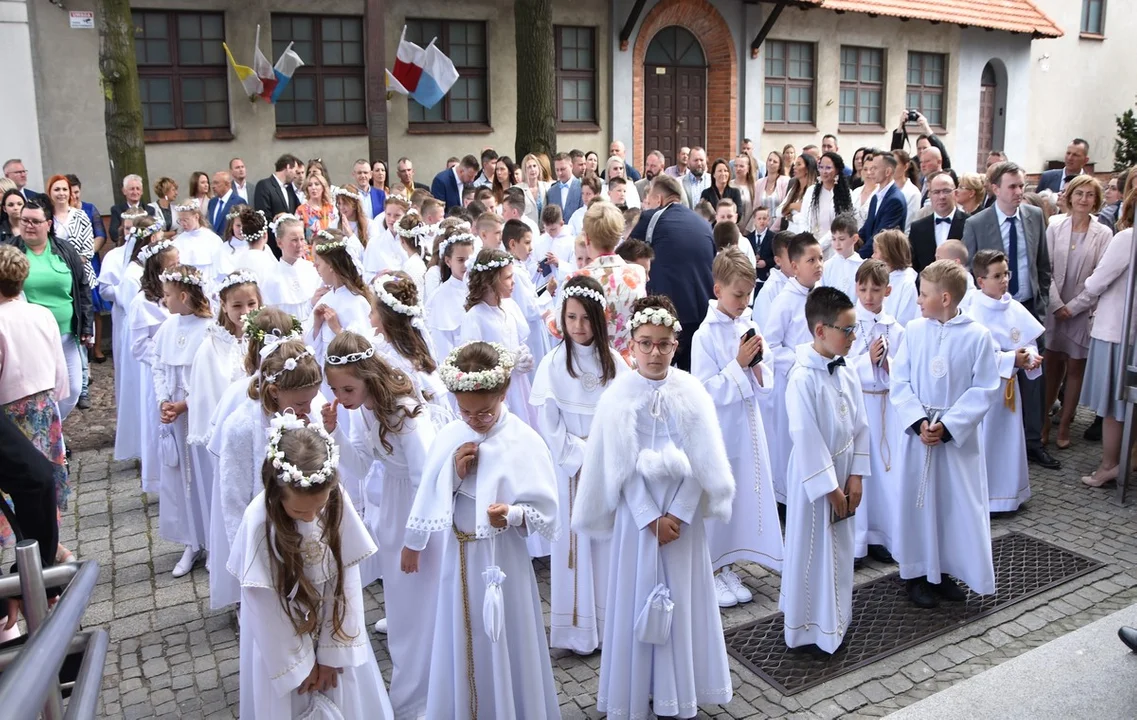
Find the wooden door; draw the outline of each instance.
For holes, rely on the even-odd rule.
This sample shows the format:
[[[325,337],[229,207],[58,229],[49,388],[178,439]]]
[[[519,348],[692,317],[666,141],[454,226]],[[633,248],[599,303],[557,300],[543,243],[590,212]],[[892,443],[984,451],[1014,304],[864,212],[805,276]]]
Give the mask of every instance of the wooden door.
[[[993,147],[995,131],[997,83],[993,69],[988,63],[982,75],[979,108],[978,145],[977,158],[977,171],[985,174],[987,158]]]
[[[676,104],[676,136],[675,148],[686,147],[705,146],[706,110],[706,76],[707,72],[705,68],[685,68],[676,68],[677,79]]]
[[[646,157],[646,153],[657,149],[664,154],[668,165],[673,164],[679,145],[676,144],[676,86],[677,74],[674,67],[652,66],[645,66],[645,144],[648,149],[640,157]]]
[[[644,67],[645,116],[644,146],[639,157],[646,157],[648,153],[657,150],[664,154],[667,165],[674,164],[679,147],[704,146],[706,131],[706,88],[707,66],[704,52],[699,42],[686,28],[670,26],[658,32],[653,38],[645,54]]]

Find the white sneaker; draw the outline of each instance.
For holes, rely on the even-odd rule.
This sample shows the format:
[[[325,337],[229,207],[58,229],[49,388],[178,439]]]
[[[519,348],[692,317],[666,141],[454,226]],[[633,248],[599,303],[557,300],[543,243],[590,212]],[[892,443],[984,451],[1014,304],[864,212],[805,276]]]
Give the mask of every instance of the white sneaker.
[[[381,634],[387,634],[388,630],[387,617],[382,619],[378,620],[374,626],[374,632]]]
[[[724,579],[723,574],[715,575],[715,586],[718,604],[722,608],[732,607],[738,604],[738,600],[728,587]]]
[[[193,569],[196,563],[202,558],[204,551],[196,549],[191,546],[186,546],[183,555],[174,568],[172,572],[173,577],[178,578],[182,577],[190,573]]]
[[[719,573],[727,588],[734,597],[738,603],[747,603],[753,600],[752,594],[743,584],[738,576],[731,570],[725,570]]]

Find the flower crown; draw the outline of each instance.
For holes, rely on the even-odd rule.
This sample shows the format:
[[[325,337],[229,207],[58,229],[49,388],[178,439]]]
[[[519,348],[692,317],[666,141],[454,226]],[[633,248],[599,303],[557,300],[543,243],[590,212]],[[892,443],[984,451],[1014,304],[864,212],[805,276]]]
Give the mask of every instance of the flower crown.
[[[361,352],[347,354],[343,356],[331,355],[326,355],[326,363],[338,366],[362,361],[370,358],[375,355],[375,351],[374,347],[368,347],[365,351]]]
[[[147,240],[162,230],[162,225],[155,223],[143,228],[133,226],[126,232],[126,240],[134,240],[135,242]]]
[[[269,333],[254,324],[255,319],[259,315],[263,308],[259,308],[241,317],[243,329],[243,333],[246,338],[253,339],[263,344],[267,336],[271,335],[284,338],[277,329]],[[289,335],[286,339],[300,338],[302,331],[302,325],[296,317],[290,316],[292,324]]]
[[[227,221],[231,221],[239,218],[241,214],[241,210],[234,209],[227,213],[226,218]]]
[[[332,198],[342,196],[354,199],[362,204],[364,198],[361,193],[356,193],[339,186],[333,186],[331,189]]]
[[[266,225],[261,228],[261,230],[255,233],[244,233],[244,237],[245,241],[251,244],[255,242],[266,235],[269,229],[266,221]],[[260,210],[255,211],[262,219],[266,219],[266,216],[264,212]]]
[[[291,220],[299,222],[303,222],[300,218],[294,214],[288,213],[281,213],[274,218],[268,225],[269,229],[276,235],[277,229],[282,222]]]
[[[251,272],[247,270],[241,270],[225,277],[217,286],[216,291],[219,293],[233,286],[245,284],[258,284],[257,277]]]
[[[337,241],[333,235],[326,230],[321,230],[316,233],[315,237],[327,240],[328,242],[320,244],[316,244],[314,247],[315,252],[319,254],[324,254],[340,248],[347,248],[347,241]]]
[[[139,253],[138,258],[141,263],[144,263],[153,257],[168,249],[175,247],[173,240],[164,240],[144,247]]]
[[[471,272],[489,272],[512,265],[512,258],[504,258],[497,260],[492,260],[486,263],[475,263],[470,269]]]
[[[277,414],[271,419],[266,456],[278,473],[278,479],[285,484],[307,488],[327,482],[332,478],[337,468],[339,457],[338,448],[328,433],[319,424],[307,424],[291,412]],[[326,444],[327,455],[319,471],[306,475],[292,463],[288,462],[279,447],[285,431],[300,430],[309,428],[318,434]]]
[[[373,282],[373,289],[378,299],[390,308],[397,313],[414,318],[418,318],[422,316],[423,310],[420,305],[409,306],[401,302],[391,293],[385,287],[386,282],[397,282],[400,278],[390,275],[382,275]]]
[[[580,285],[576,285],[564,288],[564,293],[565,297],[587,298],[593,300],[602,306],[606,306],[606,299],[603,293],[591,288]]]
[[[447,389],[451,392],[489,391],[497,389],[505,384],[515,363],[513,356],[503,345],[496,343],[486,343],[498,353],[498,365],[487,370],[471,372],[467,372],[458,368],[456,364],[460,351],[471,343],[467,343],[452,350],[439,369],[439,374]]]
[[[639,327],[646,324],[661,325],[670,328],[676,332],[680,332],[682,328],[678,320],[666,309],[659,307],[645,308],[635,313],[629,322],[629,330],[633,332]]]
[[[480,238],[467,232],[463,233],[455,233],[441,240],[439,244],[438,251],[440,257],[445,255],[446,248],[453,244],[459,243],[472,245],[474,249],[473,252],[475,258],[482,248],[482,244]]]
[[[190,272],[173,271],[169,272],[164,272],[159,275],[159,280],[164,283],[167,282],[181,283],[187,285],[195,286],[204,289],[206,286],[206,280],[196,271]]]
[[[398,228],[397,232],[400,237],[409,240],[419,240],[437,233],[439,225],[432,225],[421,224],[409,229]]]
[[[262,379],[269,384],[275,383],[282,377],[285,372],[290,372],[297,369],[299,361],[307,357],[314,357],[314,351],[310,346],[305,346],[304,351],[294,357],[285,360],[280,372],[264,375]],[[285,341],[299,338],[293,335],[285,337],[281,336],[276,342],[270,342],[266,337],[266,343],[261,352],[262,362],[280,347],[282,346]]]
[[[178,212],[197,212],[199,207],[198,201],[191,199],[184,204],[177,204],[172,207],[173,211]]]
[[[132,220],[140,219],[149,215],[146,211],[140,208],[133,209],[128,209],[123,211],[120,216],[122,220]]]

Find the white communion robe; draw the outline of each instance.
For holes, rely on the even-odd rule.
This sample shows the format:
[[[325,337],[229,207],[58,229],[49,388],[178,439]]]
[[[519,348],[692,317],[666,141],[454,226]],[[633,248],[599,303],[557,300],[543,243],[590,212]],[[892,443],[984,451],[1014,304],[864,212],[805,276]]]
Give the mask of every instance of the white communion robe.
[[[130,312],[135,299],[140,293],[141,266],[136,263],[130,263],[122,268],[122,274],[116,282],[113,292],[114,302],[112,313],[112,337],[115,371],[116,411],[116,429],[114,457],[116,461],[141,458],[144,451],[142,437],[142,420],[144,416],[140,413],[139,398],[145,380],[143,366],[139,358],[135,356],[133,350]],[[114,276],[107,277],[107,290]],[[149,331],[151,336],[156,331],[155,327]]]
[[[378,546],[379,570],[383,579],[385,615],[388,621],[387,643],[392,663],[390,695],[396,718],[419,718],[425,712],[431,659],[430,654],[438,598],[443,548],[441,542],[429,543],[420,554],[418,573],[404,573],[401,569],[401,554],[406,541],[408,519],[436,431],[424,406],[418,417],[395,416],[394,424],[402,423],[402,429],[386,433],[386,440],[393,448],[388,453],[379,437],[379,424],[373,412],[361,408],[362,436],[348,439],[339,425],[333,436],[341,448],[341,466],[352,463],[351,475],[366,477],[373,462],[382,463],[382,498],[368,497],[377,508],[377,521],[371,530]],[[399,406],[411,412],[418,403],[410,398],[401,398]]]
[[[573,377],[569,374],[566,363],[567,346],[562,343],[553,349],[538,366],[530,401],[538,410],[538,425],[556,466],[559,491],[558,523],[562,529],[560,539],[552,544],[550,563],[551,588],[550,646],[587,654],[597,650],[604,633],[604,612],[608,578],[610,546],[608,539],[581,536],[571,529],[574,499],[579,485],[579,475],[597,403],[609,383],[603,383],[599,352],[606,352],[613,357],[617,376],[631,372],[624,360],[611,348],[573,346]]]
[[[371,303],[366,297],[354,294],[347,286],[342,285],[325,293],[315,305],[312,311],[326,304],[335,311],[342,328],[359,327],[370,327]],[[313,348],[318,363],[323,367],[326,357],[327,348],[337,335],[327,322],[323,322],[319,330],[315,330],[315,317],[311,314],[303,323],[305,340]],[[326,395],[331,394],[325,381],[321,386]]]
[[[460,344],[459,339],[462,323],[466,313],[464,305],[467,299],[468,287],[464,279],[451,275],[428,299],[425,309],[425,321],[434,347],[435,359],[438,363],[442,363],[453,349]]]
[[[825,260],[822,278],[820,284],[827,287],[833,287],[842,291],[848,296],[853,303],[857,303],[856,282],[856,274],[864,259],[854,252],[847,258],[837,254]]]
[[[635,372],[616,378],[598,403],[582,469],[574,511],[574,529],[587,535],[612,538],[597,710],[614,718],[647,717],[648,711],[685,718],[695,718],[699,705],[728,703],[732,698],[732,686],[704,521],[729,522],[735,486],[720,434],[706,431],[717,424],[713,401],[696,378],[672,367],[664,380],[650,380]],[[635,621],[657,583],[667,584],[674,607],[670,636],[664,645],[641,643],[635,636]],[[680,538],[660,547],[650,526],[668,512],[681,520]]]
[[[989,512],[1007,512],[1016,510],[1031,497],[1031,493],[1022,412],[1022,389],[1015,361],[1016,350],[1025,348],[1035,357],[1039,356],[1036,342],[1046,329],[1029,310],[1007,293],[998,300],[979,292],[974,295],[966,313],[989,331],[993,340],[1002,392],[997,393],[991,408],[984,417],[981,428],[983,453],[987,468]],[[1041,366],[1025,373],[1029,379],[1039,378],[1043,371]]]
[[[160,425],[157,436],[160,463],[159,504],[159,533],[163,539],[200,549],[208,547],[209,506],[210,498],[209,477],[204,476],[198,469],[202,462],[206,462],[204,448],[199,445],[191,446],[189,442],[189,410],[170,423]],[[215,321],[211,318],[188,315],[173,315],[164,322],[154,337],[154,354],[153,375],[156,403],[187,401],[192,392],[190,377],[194,355],[205,339],[208,326]]]
[[[421,551],[427,542],[444,544],[431,658],[426,720],[471,720],[475,717],[499,720],[560,719],[560,712],[545,632],[542,606],[524,534],[538,532],[552,542],[558,536],[556,479],[549,453],[537,432],[502,406],[499,418],[487,435],[479,435],[459,419],[442,428],[433,444],[407,525],[409,548]],[[487,635],[483,606],[487,590],[482,572],[495,565],[506,575],[500,587],[504,612],[497,642]],[[490,526],[487,508],[496,502],[522,508],[525,526],[499,530]],[[478,461],[465,480],[459,480],[454,465],[454,452],[465,442],[478,442]],[[519,451],[526,454],[524,463],[515,462]]]
[[[336,582],[334,561],[324,537],[324,516],[313,522],[293,521],[302,537],[300,550],[304,558],[304,575],[325,598],[319,607],[320,619],[318,635],[298,636],[274,585],[267,540],[264,492],[254,498],[243,517],[228,562],[229,570],[241,584],[240,691],[240,717],[244,720],[263,720],[357,718],[392,720],[394,716],[370,642],[364,617],[363,597],[357,563],[377,550],[347,498],[341,498],[344,507],[339,529],[345,605],[341,636],[333,630],[333,594]],[[297,689],[317,664],[343,669],[337,678],[337,687],[320,694],[298,694]]]
[[[248,248],[234,253],[231,259],[232,271],[239,270],[247,270],[253,273],[260,284],[275,275],[279,262],[272,251],[266,247],[256,249]]]
[[[898,471],[903,480],[898,497],[897,547],[889,548],[899,564],[902,579],[927,577],[930,583],[940,583],[942,574],[949,574],[965,582],[976,594],[994,594],[995,586],[988,508],[988,481],[979,428],[1001,386],[990,332],[966,315],[958,314],[946,323],[922,318],[910,322],[892,367],[890,395],[905,433],[900,445]],[[938,416],[952,439],[935,446],[924,446],[912,424]]]
[[[765,339],[773,357],[775,373],[772,414],[775,418],[772,431],[768,431],[767,438],[771,459],[775,495],[778,502],[785,503],[787,494],[786,473],[791,443],[786,416],[786,378],[795,361],[796,345],[812,342],[812,335],[805,319],[805,305],[809,290],[798,282],[796,278],[789,278],[773,304],[765,324],[766,332]]]
[[[140,445],[142,491],[149,493],[158,493],[161,461],[158,455],[159,410],[155,394],[152,367],[154,362],[155,336],[162,325],[170,316],[164,306],[147,299],[143,293],[138,292],[134,297],[127,317],[131,355],[138,365],[138,373],[132,377],[128,375],[128,383],[124,390],[124,397],[132,404]],[[121,425],[117,431],[124,431]]]
[[[538,295],[531,275],[523,262],[513,259],[515,285],[513,297],[526,321],[529,333],[526,342],[533,356],[534,371],[528,374],[532,383],[537,367],[549,351],[551,344],[543,313],[548,308],[551,297],[547,294]]]
[[[312,309],[311,298],[322,283],[317,271],[312,263],[306,259],[300,258],[291,264],[283,261],[278,262],[273,274],[265,278],[258,278],[265,305],[277,307],[303,322],[310,317]]]
[[[907,326],[909,322],[922,316],[917,301],[918,293],[916,282],[918,275],[914,269],[910,267],[902,270],[894,270],[889,273],[889,285],[892,292],[883,300],[883,310],[894,318],[902,326]]]
[[[711,299],[707,315],[692,339],[692,373],[711,395],[736,486],[730,523],[708,521],[707,530],[712,566],[716,571],[729,564],[745,560],[760,564],[775,572],[781,572],[784,548],[774,493],[772,470],[763,415],[759,408],[758,397],[772,394],[774,381],[773,360],[765,347],[763,361],[754,367],[761,370],[763,383],[759,384],[753,369],[740,367],[736,359],[741,338],[751,329],[761,333],[748,308],[735,320],[718,309],[718,302]]]
[[[121,280],[124,267],[126,246],[113,247],[103,258],[96,286],[102,299],[112,304],[111,314],[112,354],[114,361],[114,388],[116,408],[121,406],[122,398],[122,358],[129,353],[124,349],[126,312],[128,307],[116,294],[117,287]],[[127,302],[133,298],[126,298]],[[129,458],[116,458],[116,460]]]
[[[222,246],[221,238],[211,230],[202,227],[192,231],[183,231],[176,236],[173,242],[179,253],[179,263],[196,267],[207,281],[216,277],[218,270],[215,264]]]
[[[481,302],[466,311],[459,331],[459,344],[475,341],[498,342],[513,354],[515,360],[531,353],[526,343],[529,333],[529,327],[521,310],[515,301],[510,298],[502,298],[500,306],[494,307]],[[537,427],[536,409],[529,405],[531,382],[529,375],[514,370],[506,396],[506,403],[511,413],[533,428]]]
[[[206,437],[206,447],[210,456],[213,473],[210,508],[209,547],[213,549],[208,556],[206,563],[209,575],[210,610],[219,610],[240,600],[240,587],[235,577],[226,568],[231,545],[226,529],[221,497],[221,464],[220,459],[223,436],[219,429],[224,421],[236,412],[246,400],[251,378],[242,377],[235,380],[227,387],[212,413]],[[247,471],[253,473],[253,462]],[[263,454],[258,460],[263,463]]]
[[[756,323],[763,327],[768,327],[770,319],[769,315],[774,301],[788,282],[789,277],[778,268],[772,267],[767,280],[759,290],[754,299],[752,306],[753,312],[752,316]]]
[[[785,642],[790,648],[813,644],[829,654],[839,649],[851,621],[855,523],[849,518],[832,524],[831,507],[826,495],[839,488],[845,491],[849,475],[861,475],[866,486],[870,483],[869,432],[861,389],[855,369],[837,366],[831,375],[827,364],[832,361],[819,354],[809,343],[796,347],[796,362],[788,377],[787,410],[792,442],[787,478],[786,555],[778,606],[784,613]]]
[[[904,327],[882,310],[879,314],[871,313],[858,302],[856,306],[856,338],[846,360],[859,377],[869,429],[871,481],[864,483],[861,504],[854,517],[856,532],[855,557],[864,557],[870,544],[892,548],[899,508],[897,501],[903,479],[899,474],[898,463],[899,447],[903,439],[903,430],[894,407],[890,400],[890,371],[904,336]],[[887,368],[872,364],[869,353],[870,346],[880,337],[884,337]]]

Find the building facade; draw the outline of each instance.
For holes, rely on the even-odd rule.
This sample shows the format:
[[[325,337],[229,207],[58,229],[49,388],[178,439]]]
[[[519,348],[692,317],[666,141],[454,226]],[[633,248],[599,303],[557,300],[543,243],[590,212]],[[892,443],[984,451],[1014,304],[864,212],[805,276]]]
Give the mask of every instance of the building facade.
[[[734,154],[745,136],[754,140],[755,154],[820,142],[821,133],[835,132],[847,160],[858,146],[887,144],[903,110],[916,107],[927,115],[949,149],[956,168],[971,171],[988,149],[1002,149],[1034,171],[1061,156],[1068,138],[1079,134],[1112,154],[1113,118],[1134,100],[1106,65],[1123,66],[1124,39],[1112,34],[1137,11],[1119,2],[1101,3],[1106,28],[1091,39],[1081,32],[1080,0],[1009,0],[997,4],[968,0],[924,4],[898,18],[898,3],[861,0],[794,0],[785,3],[736,0],[558,0],[554,4],[558,146],[606,153],[610,139],[623,140],[636,167],[649,150],[660,149],[671,161],[680,146],[704,145],[711,158]],[[237,7],[228,0],[141,0],[132,3],[150,179],[170,175],[184,187],[190,172],[223,169],[234,155],[245,159],[251,179],[266,176],[281,152],[325,161],[337,182],[347,182],[354,159],[364,157],[379,132],[386,138],[390,169],[401,155],[414,159],[418,182],[428,182],[450,156],[491,148],[513,155],[517,110],[516,77],[528,62],[517,54],[512,0],[324,0],[317,11],[301,0],[246,0]],[[86,196],[106,208],[111,202],[99,68],[99,31],[76,25],[71,11],[97,11],[95,0],[68,0],[66,11],[47,0],[0,0],[0,53],[15,76],[7,132],[0,134],[0,156],[24,158],[33,188],[55,172],[75,172],[84,180]],[[398,96],[381,103],[383,66],[391,64],[404,25],[409,38],[425,46],[432,38],[457,65],[461,78],[444,101],[430,110]],[[306,63],[276,106],[250,102],[223,57],[222,40],[248,65],[259,25],[262,50],[274,60],[290,41]],[[375,37],[382,38],[384,63],[377,60]]]

